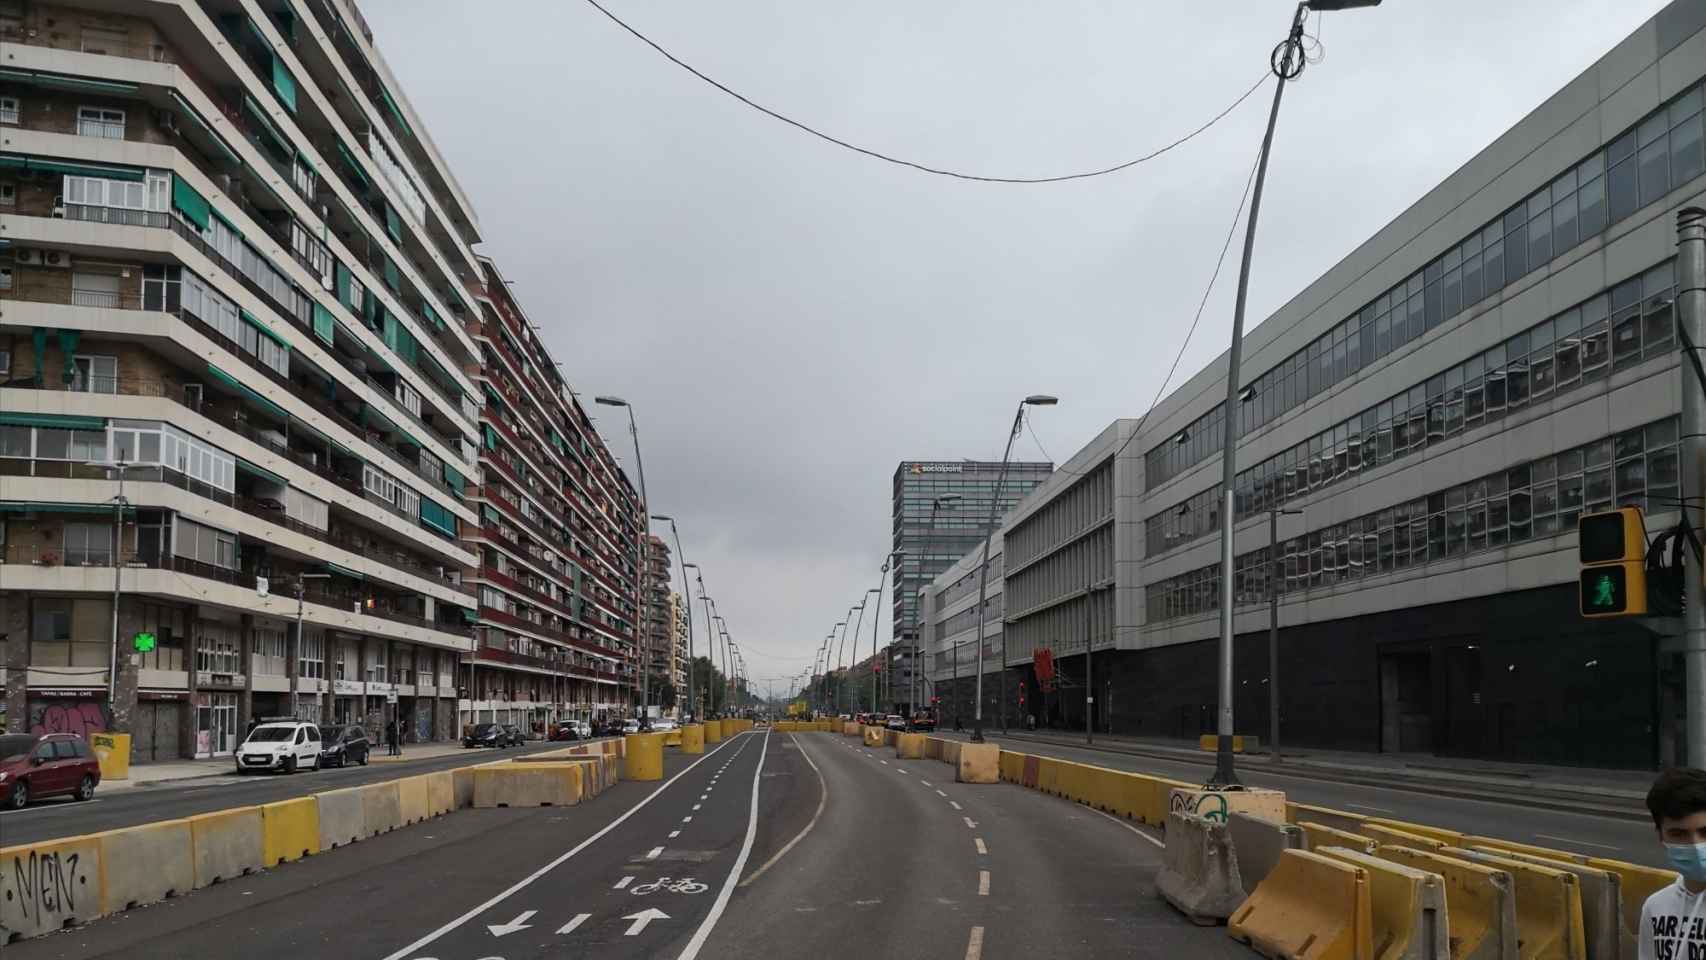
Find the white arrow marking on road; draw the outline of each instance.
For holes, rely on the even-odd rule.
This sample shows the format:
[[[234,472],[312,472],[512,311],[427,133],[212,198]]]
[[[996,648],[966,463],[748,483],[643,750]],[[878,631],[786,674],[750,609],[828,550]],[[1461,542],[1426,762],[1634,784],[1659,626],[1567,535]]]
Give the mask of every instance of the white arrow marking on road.
[[[625,932],[625,936],[637,936],[651,921],[659,919],[669,919],[668,915],[654,907],[632,915],[623,916],[621,919],[634,921]]]
[[[555,932],[560,935],[568,934],[574,931],[590,917],[590,914],[584,913],[576,915],[564,925]]]
[[[494,937],[501,937],[527,928],[532,925],[526,923],[538,912],[532,909],[521,913],[510,922],[499,925],[488,925],[488,929]]]

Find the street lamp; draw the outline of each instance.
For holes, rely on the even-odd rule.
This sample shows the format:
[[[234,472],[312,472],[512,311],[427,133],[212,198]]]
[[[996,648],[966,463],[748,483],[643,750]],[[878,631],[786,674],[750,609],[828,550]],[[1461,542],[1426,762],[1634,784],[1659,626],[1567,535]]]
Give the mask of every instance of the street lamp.
[[[122,552],[123,512],[129,504],[124,494],[124,481],[126,472],[130,465],[125,459],[126,450],[120,450],[116,459],[112,461],[88,461],[84,466],[117,472],[118,492],[111,500],[114,505],[114,526],[112,558],[115,572],[113,588],[111,618],[111,643],[109,659],[108,696],[108,707],[117,721],[116,683],[118,674],[119,614],[122,591]]]
[[[905,551],[892,551],[885,559],[882,565],[879,587],[873,592],[877,593],[877,606],[873,614],[873,649],[872,672],[872,708],[875,713],[879,708],[879,666],[877,642],[883,591],[892,563],[905,556]]]
[[[978,671],[976,681],[976,699],[972,742],[983,742],[982,724],[983,706],[982,695],[984,666],[983,661],[986,593],[990,542],[999,516],[999,502],[1013,443],[1022,427],[1026,406],[1052,406],[1059,402],[1055,396],[1037,394],[1026,397],[1019,403],[1005,448],[996,486],[990,501],[990,509],[980,564],[977,630],[975,637],[978,647]],[[1000,709],[1002,725],[1005,730],[1005,632],[1004,627],[1000,664],[1001,683]]]
[[[1232,750],[1233,722],[1233,649],[1235,582],[1234,558],[1236,457],[1241,411],[1239,406],[1242,342],[1251,263],[1261,200],[1280,105],[1286,82],[1299,76],[1306,66],[1302,43],[1305,17],[1310,10],[1331,11],[1377,6],[1381,0],[1304,0],[1297,5],[1289,34],[1271,53],[1270,66],[1278,80],[1261,148],[1246,227],[1229,350],[1224,408],[1222,482],[1224,500],[1221,529],[1221,632],[1220,636],[1216,765],[1206,787],[1239,788]]]
[[[305,580],[329,580],[332,575],[325,573],[299,573],[295,586],[297,605],[294,639],[294,648],[289,659],[288,680],[290,685],[289,698],[290,716],[294,719],[299,719],[299,698],[300,658],[303,631]]]
[[[653,515],[651,519],[669,523],[675,543],[683,581],[684,608],[689,632],[687,658],[688,662],[686,700],[690,710],[694,710],[692,661],[693,641],[693,627],[691,609],[691,590],[687,577],[688,568],[698,569],[697,564],[686,562],[677,526],[673,517],[664,515]]]
[[[939,509],[953,509],[962,498],[961,494],[947,493],[935,497],[932,501],[930,523],[927,533],[924,553],[919,562],[919,568],[927,586],[932,578],[927,568],[932,551],[932,540],[936,531],[936,516]],[[927,621],[923,614],[923,598],[915,600],[915,626],[916,642],[922,645],[924,638],[924,627]],[[957,676],[957,655],[954,659],[953,668],[956,721],[958,717]],[[917,681],[918,664],[914,663],[915,685]],[[911,720],[909,716],[909,729],[911,729]],[[913,700],[916,704],[916,693]]]
[[[832,711],[837,712],[841,691],[845,678],[841,676],[840,671],[839,657],[831,661],[831,667],[836,673],[837,678],[834,688],[834,692],[829,699],[829,705]],[[832,644],[840,631],[841,643],[843,649],[847,621],[836,622],[830,634]]]
[[[596,396],[595,403],[602,405],[622,408],[627,412],[640,486],[642,519],[646,516],[649,507],[640,445],[637,433],[637,426],[632,405],[623,399],[615,396]],[[639,546],[640,619],[643,627],[645,619],[644,612],[649,592],[647,581],[649,574],[649,522],[643,522]],[[641,719],[648,717],[650,641],[641,629]]]

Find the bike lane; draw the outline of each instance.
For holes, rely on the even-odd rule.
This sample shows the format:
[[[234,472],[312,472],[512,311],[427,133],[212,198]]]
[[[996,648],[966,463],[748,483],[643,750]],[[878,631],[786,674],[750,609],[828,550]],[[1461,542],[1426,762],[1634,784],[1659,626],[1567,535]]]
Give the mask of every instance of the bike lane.
[[[523,876],[493,877],[471,896],[465,913],[421,932],[419,938],[387,955],[384,960],[523,960],[570,955],[643,958],[691,955],[725,905],[756,831],[759,774],[770,742],[765,733],[749,733],[727,742],[715,753],[660,788],[650,801],[558,858]]]

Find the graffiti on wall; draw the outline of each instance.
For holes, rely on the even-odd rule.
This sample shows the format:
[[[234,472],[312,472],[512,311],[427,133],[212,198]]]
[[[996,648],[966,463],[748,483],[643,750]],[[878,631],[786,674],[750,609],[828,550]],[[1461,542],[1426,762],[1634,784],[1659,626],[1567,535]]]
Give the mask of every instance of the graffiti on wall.
[[[1198,793],[1193,797],[1182,791],[1173,792],[1170,799],[1170,812],[1187,814],[1200,817],[1215,823],[1226,823],[1228,818],[1228,804],[1223,794],[1212,792]]]
[[[71,733],[87,738],[90,734],[107,731],[110,725],[106,704],[102,701],[83,699],[31,701],[28,706],[29,728],[30,734],[57,733]]]
[[[32,849],[10,855],[0,866],[0,919],[4,926],[17,930],[53,930],[63,926],[63,921],[88,915],[96,892],[89,884],[96,864],[85,862],[80,853],[59,851],[42,852]]]

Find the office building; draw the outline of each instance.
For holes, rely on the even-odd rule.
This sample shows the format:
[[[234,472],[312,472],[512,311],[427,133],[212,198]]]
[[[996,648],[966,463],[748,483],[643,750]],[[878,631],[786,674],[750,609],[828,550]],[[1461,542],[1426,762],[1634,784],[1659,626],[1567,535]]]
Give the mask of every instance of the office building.
[[[1673,315],[1676,214],[1703,194],[1702,79],[1706,77],[1706,18],[1699,3],[1676,2],[1664,9],[1249,332],[1244,346],[1236,511],[1236,728],[1267,737],[1269,682],[1278,680],[1283,741],[1293,745],[1643,768],[1681,759],[1684,694],[1676,619],[1586,621],[1577,614],[1576,518],[1619,504],[1645,507],[1650,533],[1677,521],[1680,369]],[[1174,390],[1144,421],[1117,420],[1009,514],[1004,529],[1006,665],[1017,688],[1035,691],[1037,652],[1047,650],[1076,695],[1054,700],[1041,721],[1081,727],[1086,646],[1093,650],[1096,726],[1135,735],[1192,736],[1214,730],[1225,356]],[[1266,650],[1270,590],[1279,594],[1281,672],[1270,678]],[[1269,510],[1299,511],[1278,518],[1278,542],[1269,543]]]

